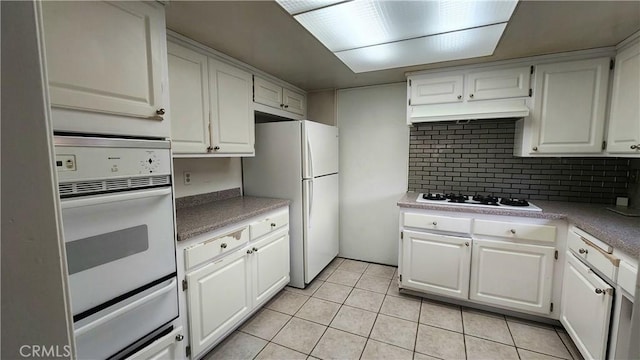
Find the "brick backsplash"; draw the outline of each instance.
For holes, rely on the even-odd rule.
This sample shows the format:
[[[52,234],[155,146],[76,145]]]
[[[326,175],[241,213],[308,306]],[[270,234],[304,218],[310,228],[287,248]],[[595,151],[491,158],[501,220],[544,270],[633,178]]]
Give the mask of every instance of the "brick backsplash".
[[[410,137],[408,184],[409,191],[426,192],[460,192],[470,194],[491,194],[502,197],[521,197],[533,200],[549,200],[614,204],[616,196],[627,196],[630,160],[623,158],[565,158],[517,157],[513,155],[515,124],[514,119],[474,120],[464,125],[453,122],[437,122],[416,124],[411,128]]]

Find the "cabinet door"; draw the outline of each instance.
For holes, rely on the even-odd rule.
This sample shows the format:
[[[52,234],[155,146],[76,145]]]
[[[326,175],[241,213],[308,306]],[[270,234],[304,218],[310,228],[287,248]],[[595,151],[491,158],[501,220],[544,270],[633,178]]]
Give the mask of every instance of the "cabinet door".
[[[410,79],[410,105],[448,103],[459,102],[463,101],[463,74],[458,75],[451,75],[447,76],[437,75],[415,77]]]
[[[625,153],[640,154],[640,42],[620,52],[616,58],[616,62],[614,73],[613,90],[611,104],[611,109],[608,132],[608,140],[607,151],[613,153]]]
[[[514,309],[544,314],[550,313],[555,247],[521,244],[490,240],[480,240],[474,239],[471,270],[470,293],[470,299]]]
[[[173,43],[168,43],[168,65],[170,92],[171,131],[173,153],[206,153],[210,142],[209,129],[209,100],[207,56]]]
[[[209,58],[209,68],[211,119],[212,129],[211,138],[212,152],[222,154],[252,154],[254,150],[254,116],[252,102],[252,78],[251,74],[222,62]]]
[[[611,307],[613,296],[613,289],[583,264],[571,253],[567,252],[566,256],[567,262],[565,266],[562,290],[561,322],[585,359],[606,359],[606,353]]]
[[[596,59],[543,65],[537,67],[535,76],[534,103],[530,119],[532,127],[532,146],[531,153],[600,153],[602,149],[609,69],[609,58]]]
[[[136,353],[128,359],[133,360],[151,360],[174,359],[178,359],[182,358],[182,354],[178,351],[182,350],[181,342],[184,337],[182,327],[179,327],[170,332],[170,333],[155,341],[140,351]]]
[[[526,97],[529,95],[530,83],[530,66],[518,67],[518,68],[487,71],[469,73],[466,77],[466,83],[465,88],[467,101],[497,99],[501,99],[517,97]]]
[[[403,239],[404,245],[402,267],[401,272],[402,276],[401,287],[411,289],[463,299],[468,299],[470,262],[471,258],[471,239],[458,237],[408,231],[404,231]]]
[[[254,91],[254,101],[258,103],[276,108],[283,108],[283,88],[280,86],[269,82],[265,80],[258,77],[254,77],[253,81]]]
[[[283,106],[286,111],[292,112],[300,115],[304,115],[305,111],[305,95],[294,92],[285,88],[283,91]]]
[[[187,295],[188,299],[190,340],[193,358],[221,337],[225,332],[231,328],[252,309],[249,258],[245,250],[241,250],[186,275],[188,286]]]
[[[139,2],[105,2],[99,1],[73,2],[44,1],[42,5],[50,97],[52,106],[162,120],[162,77],[163,51],[164,11],[161,5]]]
[[[254,306],[259,306],[274,295],[286,285],[289,281],[289,238],[288,231],[279,231],[269,235],[265,238],[252,245],[253,269],[253,286]]]

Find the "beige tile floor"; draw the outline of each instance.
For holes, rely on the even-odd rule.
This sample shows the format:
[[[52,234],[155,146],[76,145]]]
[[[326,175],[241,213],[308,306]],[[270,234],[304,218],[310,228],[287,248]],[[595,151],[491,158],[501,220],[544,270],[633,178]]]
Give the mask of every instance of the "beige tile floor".
[[[397,360],[462,359],[505,359],[526,360],[581,359],[580,355],[564,330],[560,328],[401,294],[398,292],[396,268],[340,258],[336,258],[306,289],[286,288],[204,358],[211,359],[389,359]]]

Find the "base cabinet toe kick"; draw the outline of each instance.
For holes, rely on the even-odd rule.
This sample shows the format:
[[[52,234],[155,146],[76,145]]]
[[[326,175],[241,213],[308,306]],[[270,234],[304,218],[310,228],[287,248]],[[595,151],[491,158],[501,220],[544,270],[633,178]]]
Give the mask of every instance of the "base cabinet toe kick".
[[[562,324],[585,359],[608,359],[628,358],[632,312],[638,267],[637,259],[612,247],[564,220],[442,211],[400,207],[399,263],[399,286],[401,290],[455,303],[551,323]]]

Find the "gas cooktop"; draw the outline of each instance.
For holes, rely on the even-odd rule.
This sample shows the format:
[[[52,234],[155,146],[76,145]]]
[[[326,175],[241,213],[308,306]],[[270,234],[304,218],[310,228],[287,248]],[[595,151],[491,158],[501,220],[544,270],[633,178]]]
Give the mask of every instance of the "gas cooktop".
[[[524,199],[514,198],[501,198],[492,196],[476,195],[451,194],[433,193],[420,193],[416,201],[420,203],[426,203],[434,205],[472,207],[497,208],[504,209],[530,211],[541,211],[543,210],[530,202]]]

